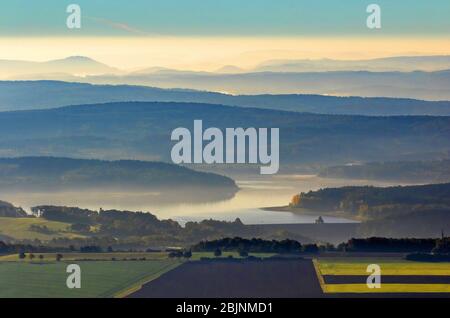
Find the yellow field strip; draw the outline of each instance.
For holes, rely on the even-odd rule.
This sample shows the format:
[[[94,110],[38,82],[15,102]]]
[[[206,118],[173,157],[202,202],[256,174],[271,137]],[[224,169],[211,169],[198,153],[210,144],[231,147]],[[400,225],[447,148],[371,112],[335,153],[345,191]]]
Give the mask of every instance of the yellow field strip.
[[[450,284],[382,284],[380,288],[376,288],[372,289],[368,288],[366,284],[325,284],[323,291],[326,293],[450,293]]]
[[[378,264],[381,268],[382,275],[403,276],[450,276],[450,263],[385,263],[379,262]],[[322,263],[318,261],[321,275],[359,275],[361,276],[368,275],[366,271],[367,267],[370,263],[335,263],[331,264],[327,263]]]
[[[313,262],[320,285],[324,293],[450,293],[450,284],[382,284],[380,288],[371,289],[365,284],[326,284],[322,275],[327,275],[340,276],[344,275],[355,276],[353,275],[362,276],[368,275],[366,269],[370,262],[362,262],[358,263],[354,262],[341,262],[319,261],[315,258]],[[373,262],[380,264],[382,275],[411,276],[421,275],[430,276],[446,276],[450,275],[450,263],[434,263],[392,262]]]

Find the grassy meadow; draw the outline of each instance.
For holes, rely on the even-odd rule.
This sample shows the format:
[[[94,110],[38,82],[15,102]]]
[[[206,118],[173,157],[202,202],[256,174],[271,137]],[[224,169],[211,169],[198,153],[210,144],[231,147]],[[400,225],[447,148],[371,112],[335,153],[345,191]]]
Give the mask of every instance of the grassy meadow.
[[[91,261],[79,262],[81,270],[81,289],[69,289],[66,285],[67,274],[66,269],[68,262],[0,262],[0,279],[1,283],[0,298],[17,297],[21,298],[42,297],[48,298],[85,297],[114,297],[125,295],[127,290],[138,287],[142,284],[155,278],[179,265],[180,261],[166,259],[162,260],[134,261]]]
[[[84,236],[69,231],[70,224],[66,223],[46,220],[42,218],[20,218],[0,217],[0,235],[4,235],[18,240],[27,239],[33,240],[34,239],[38,239],[42,241],[47,241],[59,237],[64,237],[71,238],[82,237]],[[50,232],[47,233],[38,231],[34,231],[29,228],[33,225],[40,226],[46,226]]]
[[[61,261],[56,261],[56,253],[35,253],[32,260],[27,252],[25,259],[19,259],[19,254],[12,254],[0,256],[0,298],[17,297],[21,298],[42,297],[50,298],[69,297],[77,298],[82,297],[123,297],[136,290],[143,284],[150,281],[171,270],[186,261],[184,258],[176,259],[169,258],[167,252],[113,252],[109,253],[60,253],[63,257]],[[66,271],[67,266],[74,263],[81,266],[81,289],[67,289],[66,280],[69,275]],[[195,261],[203,257],[215,258],[212,252],[194,252],[191,259]],[[231,255],[235,258],[239,258],[239,254],[235,252],[224,252],[221,257],[227,257]],[[268,257],[273,254],[251,254],[258,257]],[[39,258],[40,254],[44,258]]]

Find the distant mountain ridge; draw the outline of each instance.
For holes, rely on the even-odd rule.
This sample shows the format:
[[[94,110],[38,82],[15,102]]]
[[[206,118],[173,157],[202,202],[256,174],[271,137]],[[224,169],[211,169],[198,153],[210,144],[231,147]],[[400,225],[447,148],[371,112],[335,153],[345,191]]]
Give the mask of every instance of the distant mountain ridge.
[[[313,59],[271,60],[263,62],[251,70],[255,71],[288,72],[316,72],[339,71],[372,71],[377,72],[397,71],[401,72],[422,71],[427,71],[429,72],[450,69],[450,55],[434,55],[430,56],[400,56],[380,58],[353,60],[319,59]]]
[[[12,61],[0,60],[0,80],[58,80],[99,84],[117,84],[140,85],[165,88],[181,88],[221,92],[228,92],[232,94],[314,94],[338,96],[389,97],[411,98],[427,100],[450,100],[450,56],[404,56],[362,60],[334,60],[330,59],[312,60],[277,60],[265,62],[253,69],[244,69],[231,65],[225,65],[212,72],[170,69],[164,67],[154,66],[131,71],[120,70],[88,58],[75,56],[59,60],[44,62]]]
[[[182,89],[165,89],[141,86],[117,85],[97,85],[82,83],[74,83],[55,81],[0,81],[0,111],[42,109],[69,105],[114,102],[139,101],[174,102],[192,102],[262,108],[289,111],[329,114],[336,114],[382,116],[399,115],[435,115],[450,116],[450,101],[441,101],[437,102],[408,99],[386,98],[340,97],[315,95],[232,95],[220,93]]]
[[[96,84],[123,84],[153,86],[164,88],[174,88],[179,87],[200,90],[205,90],[217,92],[229,92],[234,94],[314,94],[338,96],[389,97],[412,98],[430,100],[450,100],[450,74],[444,71],[430,72],[380,72],[358,71],[329,71],[325,72],[258,72],[231,74],[171,72],[161,73],[118,75],[108,75],[88,76],[78,81]]]
[[[322,169],[319,174],[321,177],[353,179],[378,180],[383,180],[401,182],[428,183],[450,182],[450,160],[439,160],[437,161],[411,161],[389,162],[374,162],[359,164],[337,166],[333,166]]]
[[[167,88],[182,88],[220,92],[227,92],[235,95],[242,94],[315,94],[337,96],[390,97],[411,98],[427,100],[450,100],[450,72],[444,70],[432,72],[417,71],[411,72],[403,72],[391,71],[387,72],[359,71],[294,72],[251,72],[226,74],[199,72],[170,72],[94,75],[72,78],[71,81],[83,82],[97,84],[119,84],[140,85]],[[29,79],[43,79],[37,77]]]
[[[89,75],[100,74],[117,73],[119,70],[84,56],[71,56],[66,58],[41,62],[14,60],[0,60],[1,77],[4,78],[20,76],[30,76],[42,74],[42,75],[49,74],[63,74],[65,73],[75,75],[80,75],[91,74]]]

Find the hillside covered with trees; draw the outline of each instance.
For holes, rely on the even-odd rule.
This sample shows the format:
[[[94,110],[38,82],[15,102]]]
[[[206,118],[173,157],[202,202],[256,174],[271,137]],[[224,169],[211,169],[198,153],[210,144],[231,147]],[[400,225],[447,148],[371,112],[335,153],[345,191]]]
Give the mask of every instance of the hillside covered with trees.
[[[41,190],[60,190],[94,188],[119,189],[163,189],[186,188],[193,189],[198,188],[223,190],[223,198],[238,191],[234,181],[227,177],[212,173],[200,172],[181,166],[167,163],[130,160],[111,161],[47,157],[20,157],[18,158],[0,158],[0,189]]]
[[[450,182],[450,160],[437,160],[435,161],[408,161],[386,162],[376,162],[360,164],[333,166],[322,169],[318,175],[322,177],[333,178],[359,179],[370,180],[379,180],[403,182],[420,182],[427,183]]]
[[[450,226],[449,220],[450,214],[450,183],[424,185],[385,187],[361,186],[350,186],[338,188],[328,188],[298,194],[293,197],[289,206],[292,211],[300,213],[307,211],[323,212],[330,215],[337,214],[362,220],[359,230],[361,236],[389,236],[400,237],[404,236],[419,237],[437,236],[442,232],[450,232]]]
[[[254,237],[255,233],[253,229],[243,224],[239,218],[231,222],[208,219],[198,222],[187,222],[183,228],[177,221],[169,219],[160,221],[153,213],[138,211],[101,210],[97,211],[75,207],[43,205],[30,208],[35,218],[67,225],[64,232],[74,234],[73,238],[65,237],[55,237],[47,242],[41,242],[51,246],[71,246],[97,245],[104,248],[110,246],[117,246],[137,248],[142,248],[146,246],[184,246],[208,239],[212,240],[230,236]],[[297,233],[268,229],[264,232],[258,231],[258,237],[269,239],[283,239],[290,238],[306,242],[311,242],[311,240]],[[32,231],[45,229],[41,227]],[[31,241],[36,243],[36,239]]]
[[[317,211],[342,211],[354,216],[366,219],[374,219],[383,217],[409,210],[419,210],[434,207],[446,208],[450,209],[450,183],[438,184],[407,186],[382,187],[366,186],[349,186],[338,188],[326,188],[296,195],[292,199],[290,206],[300,208]]]
[[[202,118],[205,127],[216,127],[222,130],[231,127],[256,127],[279,128],[280,144],[280,164],[293,163],[297,164],[334,165],[357,161],[380,161],[437,159],[450,150],[450,140],[448,130],[450,126],[450,117],[440,116],[403,116],[377,117],[346,115],[326,115],[253,108],[236,107],[213,104],[163,102],[117,102],[115,103],[72,106],[52,109],[9,112],[0,112],[0,152],[13,156],[47,156],[84,158],[86,157],[113,160],[136,158],[171,162],[170,153],[173,145],[170,141],[171,132],[178,127],[185,127],[192,130],[194,119]]]
[[[20,207],[16,207],[10,203],[4,201],[0,201],[0,217],[27,217],[27,213],[21,208]]]
[[[125,101],[191,102],[263,108],[288,111],[305,112],[325,114],[341,114],[374,116],[411,115],[450,115],[450,101],[427,101],[414,99],[377,97],[336,96],[293,94],[232,95],[202,90],[176,89],[165,89],[146,86],[124,85],[96,85],[84,83],[43,80],[36,81],[0,81],[0,110],[4,111],[13,110],[26,110],[51,108],[68,105],[86,104]]]

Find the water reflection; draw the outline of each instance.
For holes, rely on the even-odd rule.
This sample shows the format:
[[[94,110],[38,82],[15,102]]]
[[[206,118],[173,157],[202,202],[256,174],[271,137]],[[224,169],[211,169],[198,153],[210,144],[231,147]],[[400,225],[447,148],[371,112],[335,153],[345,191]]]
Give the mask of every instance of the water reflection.
[[[81,191],[42,193],[25,192],[21,193],[3,193],[1,199],[22,207],[27,210],[32,206],[48,204],[57,205],[74,206],[96,210],[102,209],[113,209],[135,211],[148,211],[164,219],[171,218],[184,223],[191,220],[197,221],[203,219],[233,220],[238,217],[246,224],[314,223],[316,216],[301,216],[286,212],[261,211],[259,207],[278,206],[286,205],[294,194],[326,187],[337,187],[349,185],[365,185],[369,184],[379,186],[393,185],[392,183],[361,180],[331,179],[326,179],[311,175],[278,175],[236,179],[240,189],[233,197],[230,193],[229,199],[219,201],[223,194],[216,194],[204,189],[195,194],[195,201],[186,197],[192,197],[191,189],[173,192],[168,195],[162,192],[138,191],[121,192],[115,191]],[[340,218],[324,217],[325,222],[347,222],[347,220]],[[216,202],[205,202],[214,199],[218,195]]]

